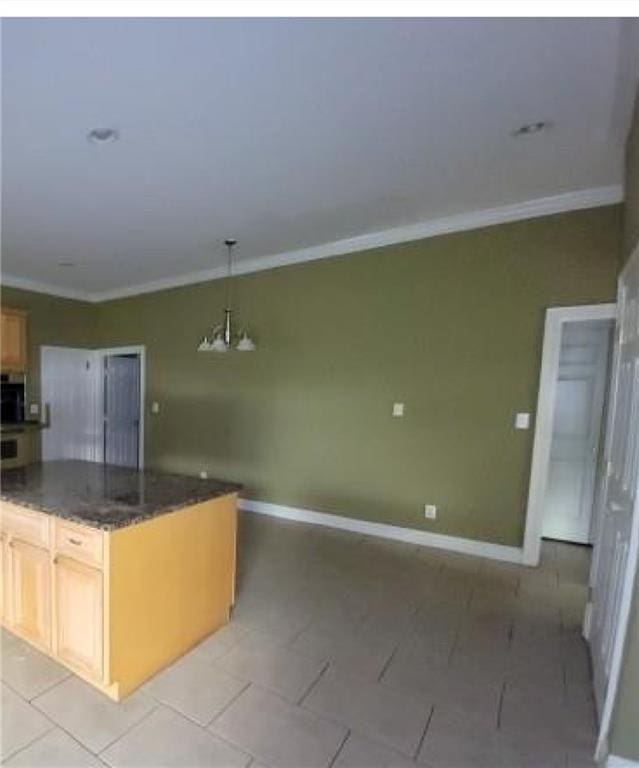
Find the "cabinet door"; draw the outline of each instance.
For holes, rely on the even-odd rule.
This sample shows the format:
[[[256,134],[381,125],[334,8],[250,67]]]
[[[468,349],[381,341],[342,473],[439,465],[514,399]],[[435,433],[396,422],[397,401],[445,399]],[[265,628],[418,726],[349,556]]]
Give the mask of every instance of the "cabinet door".
[[[54,652],[57,657],[79,671],[96,679],[101,679],[103,670],[103,575],[101,571],[72,559],[58,555],[54,562],[55,602],[55,639]]]
[[[5,589],[6,581],[5,568],[6,564],[5,551],[5,535],[1,533],[0,538],[0,622],[4,623],[5,613]]]
[[[0,366],[2,370],[23,372],[26,368],[26,314],[18,310],[12,310],[4,309],[1,314],[0,334],[1,338],[1,353]]]
[[[51,632],[51,583],[50,560],[48,550],[29,544],[18,539],[10,539],[7,549],[8,563],[6,568],[9,617],[9,624],[12,630],[34,643],[46,649],[50,648]]]

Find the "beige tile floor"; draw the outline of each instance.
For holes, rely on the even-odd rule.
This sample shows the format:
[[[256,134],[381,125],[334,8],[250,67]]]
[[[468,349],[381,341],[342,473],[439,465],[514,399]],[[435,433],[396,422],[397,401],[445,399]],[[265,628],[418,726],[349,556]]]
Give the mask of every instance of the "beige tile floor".
[[[53,662],[4,632],[2,647],[2,755],[6,766],[114,766],[239,766],[367,768],[419,765],[435,768],[573,768],[591,765],[595,726],[587,648],[579,635],[590,556],[586,548],[545,542],[541,567],[537,570],[249,515],[240,519],[238,600],[231,623],[118,705],[111,702]]]

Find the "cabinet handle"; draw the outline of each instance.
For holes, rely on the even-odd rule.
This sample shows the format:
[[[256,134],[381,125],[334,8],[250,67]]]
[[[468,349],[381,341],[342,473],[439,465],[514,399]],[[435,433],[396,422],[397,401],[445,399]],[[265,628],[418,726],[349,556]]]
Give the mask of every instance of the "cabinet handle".
[[[68,538],[69,543],[74,544],[72,545],[80,546],[82,543],[82,541],[77,539],[72,538]]]

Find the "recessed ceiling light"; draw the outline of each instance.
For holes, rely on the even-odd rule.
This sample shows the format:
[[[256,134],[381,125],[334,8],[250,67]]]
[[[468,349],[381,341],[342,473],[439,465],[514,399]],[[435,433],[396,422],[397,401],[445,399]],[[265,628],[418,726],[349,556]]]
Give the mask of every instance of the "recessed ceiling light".
[[[96,144],[105,144],[114,142],[119,138],[119,134],[117,130],[113,128],[95,128],[88,133],[87,137],[90,142]]]
[[[524,124],[512,132],[513,137],[524,137],[533,135],[541,132],[549,126],[549,122],[544,121],[535,122]]]
[[[71,268],[77,266],[76,262],[70,261],[62,261],[58,262],[58,267]]]

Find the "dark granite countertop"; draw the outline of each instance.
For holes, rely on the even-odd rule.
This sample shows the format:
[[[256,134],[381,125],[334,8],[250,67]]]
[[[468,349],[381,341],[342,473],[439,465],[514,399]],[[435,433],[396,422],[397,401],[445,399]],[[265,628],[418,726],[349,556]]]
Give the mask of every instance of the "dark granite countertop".
[[[37,421],[33,421],[29,421],[17,422],[13,423],[9,422],[4,422],[0,424],[0,434],[5,435],[9,435],[18,433],[22,433],[30,431],[38,431],[46,428],[46,424]]]
[[[103,530],[113,530],[134,524],[180,508],[239,491],[242,487],[238,484],[212,479],[203,479],[151,470],[136,470],[86,461],[63,460],[31,464],[24,467],[1,471],[0,499]]]

